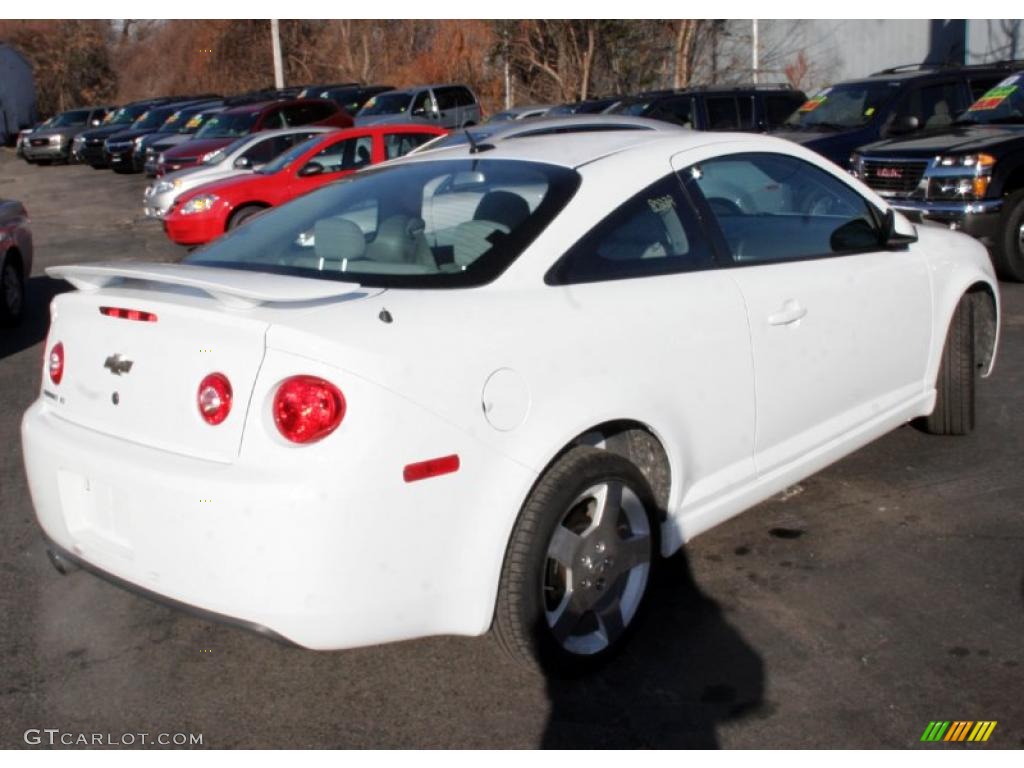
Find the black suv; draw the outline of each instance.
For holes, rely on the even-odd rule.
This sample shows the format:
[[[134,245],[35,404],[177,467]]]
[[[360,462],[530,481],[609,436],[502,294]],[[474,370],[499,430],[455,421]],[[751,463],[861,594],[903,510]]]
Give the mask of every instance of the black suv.
[[[959,113],[1013,70],[1010,62],[1001,62],[983,65],[909,65],[883,70],[863,79],[845,81],[820,90],[799,108],[774,135],[792,140],[814,150],[843,168],[847,168],[851,153],[857,148],[880,139],[909,135],[948,127]]]
[[[944,130],[929,131],[911,138],[883,140],[863,147],[851,157],[851,171],[911,218],[936,221],[980,239],[990,250],[996,270],[1003,279],[1024,282],[1024,71],[1006,77],[978,99]],[[1024,70],[1024,60],[1016,65]]]
[[[165,97],[130,103],[121,107],[108,117],[100,127],[82,133],[75,137],[72,146],[72,153],[75,159],[87,163],[97,169],[108,167],[108,160],[104,152],[104,142],[110,136],[130,128],[133,123],[151,107],[165,103],[170,100]]]
[[[700,130],[754,131],[763,132],[779,127],[806,99],[804,93],[781,84],[776,85],[722,86],[704,86],[675,90],[653,91],[625,98],[609,109],[607,113],[659,119]]]

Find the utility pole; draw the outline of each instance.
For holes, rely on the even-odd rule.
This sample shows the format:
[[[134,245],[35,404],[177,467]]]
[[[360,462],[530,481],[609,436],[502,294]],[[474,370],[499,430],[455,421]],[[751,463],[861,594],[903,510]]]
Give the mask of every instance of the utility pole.
[[[279,29],[279,20],[275,19],[271,19],[271,25],[272,45],[275,86],[278,90],[284,87],[284,82],[282,58],[281,51]]]
[[[752,19],[752,69],[753,83],[758,85],[759,57],[758,22],[758,19]]]

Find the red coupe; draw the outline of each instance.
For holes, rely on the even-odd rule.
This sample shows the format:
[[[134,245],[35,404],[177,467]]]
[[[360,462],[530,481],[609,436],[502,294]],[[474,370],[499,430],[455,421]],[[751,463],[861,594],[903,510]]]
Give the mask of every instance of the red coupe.
[[[295,146],[252,174],[225,179],[197,187],[176,199],[163,220],[165,232],[174,242],[184,245],[198,245],[214,239],[264,209],[284,203],[298,196],[371,165],[402,156],[421,144],[448,132],[441,128],[428,125],[405,125],[397,124],[355,128],[319,135]]]

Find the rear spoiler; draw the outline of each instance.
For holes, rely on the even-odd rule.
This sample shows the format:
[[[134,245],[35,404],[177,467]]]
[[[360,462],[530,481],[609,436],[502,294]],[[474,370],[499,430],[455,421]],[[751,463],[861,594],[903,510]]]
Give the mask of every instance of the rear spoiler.
[[[81,291],[90,292],[128,280],[133,280],[187,287],[203,291],[230,308],[247,309],[266,303],[299,303],[340,297],[360,290],[360,284],[316,279],[276,275],[268,273],[184,264],[114,261],[79,265],[55,266],[46,268],[46,273],[52,277],[65,279]]]

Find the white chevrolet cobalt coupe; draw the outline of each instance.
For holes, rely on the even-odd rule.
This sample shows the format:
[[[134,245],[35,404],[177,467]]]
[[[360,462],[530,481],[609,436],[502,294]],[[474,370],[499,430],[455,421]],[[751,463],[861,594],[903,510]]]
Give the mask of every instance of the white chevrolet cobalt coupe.
[[[611,130],[462,145],[383,165],[274,209],[176,264],[116,262],[49,268],[79,289],[54,299],[40,396],[23,418],[23,445],[32,498],[56,562],[82,565],[124,585],[316,649],[338,649],[442,633],[495,635],[511,655],[550,670],[585,668],[608,657],[635,623],[656,563],[693,537],[915,418],[931,433],[960,434],[972,429],[976,380],[991,370],[998,334],[998,286],[984,248],[970,238],[929,225],[916,228],[865,186],[810,151],[781,140],[751,135]]]

